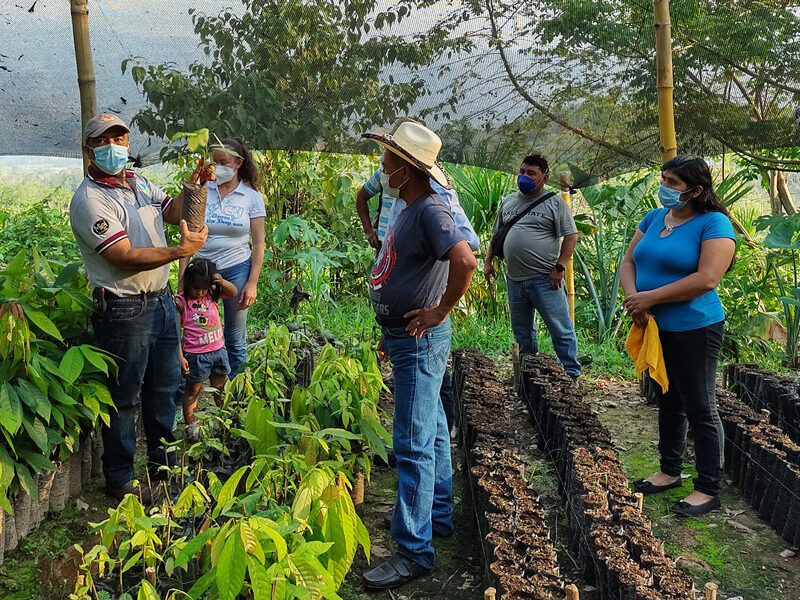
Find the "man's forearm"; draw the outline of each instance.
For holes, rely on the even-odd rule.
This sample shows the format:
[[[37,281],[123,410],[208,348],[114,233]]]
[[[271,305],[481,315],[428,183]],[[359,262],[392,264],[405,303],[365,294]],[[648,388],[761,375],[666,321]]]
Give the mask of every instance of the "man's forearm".
[[[173,198],[167,209],[162,216],[164,221],[173,225],[178,225],[180,222],[182,212],[183,198],[183,191],[175,198]]]
[[[182,247],[178,246],[173,246],[162,248],[131,248],[121,255],[108,258],[111,263],[118,268],[125,271],[138,272],[155,269],[186,256]]]
[[[365,232],[372,230],[372,225],[369,213],[369,207],[368,203],[369,199],[367,194],[363,187],[358,190],[356,197],[356,205],[357,213],[362,224],[362,227]]]
[[[562,242],[560,253],[557,261],[559,264],[566,265],[569,261],[575,249],[577,242],[577,234],[571,234],[573,235],[565,236]]]
[[[461,261],[455,262],[451,261],[447,285],[439,304],[439,308],[446,317],[450,312],[469,287],[474,269],[474,266],[465,261]]]

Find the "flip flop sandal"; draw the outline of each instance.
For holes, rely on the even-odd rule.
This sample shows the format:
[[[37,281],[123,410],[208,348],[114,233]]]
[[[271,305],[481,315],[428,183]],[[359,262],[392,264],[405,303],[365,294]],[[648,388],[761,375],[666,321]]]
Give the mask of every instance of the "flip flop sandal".
[[[665,485],[656,485],[651,482],[644,479],[637,480],[633,482],[633,487],[639,492],[645,495],[653,494],[665,491],[669,489],[680,487],[682,486],[682,480],[680,477],[675,481]]]
[[[193,443],[198,442],[201,436],[201,428],[199,423],[195,422],[190,424],[186,426],[185,430],[186,438]]]

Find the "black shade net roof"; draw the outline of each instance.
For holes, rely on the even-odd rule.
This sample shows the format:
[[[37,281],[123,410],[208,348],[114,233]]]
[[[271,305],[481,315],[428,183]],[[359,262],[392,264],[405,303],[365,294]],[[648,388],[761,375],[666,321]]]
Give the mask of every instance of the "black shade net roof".
[[[521,156],[538,150],[558,165],[572,164],[580,171],[603,177],[660,161],[656,91],[654,8],[648,0],[471,1],[287,0],[171,1],[89,0],[89,20],[99,111],[115,113],[133,125],[132,153],[146,163],[158,162],[172,134],[206,127],[219,136],[240,135],[257,148],[376,153],[376,146],[359,138],[364,131],[388,128],[401,114],[420,119],[443,137],[443,160],[511,170]],[[674,55],[675,113],[679,152],[706,155],[735,152],[765,165],[800,170],[800,9],[798,2],[671,0]],[[68,0],[13,0],[0,5],[0,153],[80,157],[80,106]]]

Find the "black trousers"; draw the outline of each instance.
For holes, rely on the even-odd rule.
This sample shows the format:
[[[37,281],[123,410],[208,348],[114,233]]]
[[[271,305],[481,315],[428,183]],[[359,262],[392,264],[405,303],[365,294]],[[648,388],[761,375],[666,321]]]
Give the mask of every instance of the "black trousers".
[[[667,394],[661,392],[660,386],[656,386],[659,408],[659,440],[660,468],[663,473],[678,477],[681,473],[687,434],[687,426],[692,425],[698,477],[693,480],[695,490],[713,496],[719,495],[723,473],[724,447],[724,432],[716,405],[715,382],[718,360],[722,343],[723,321],[698,329],[680,332],[659,331],[669,385]]]

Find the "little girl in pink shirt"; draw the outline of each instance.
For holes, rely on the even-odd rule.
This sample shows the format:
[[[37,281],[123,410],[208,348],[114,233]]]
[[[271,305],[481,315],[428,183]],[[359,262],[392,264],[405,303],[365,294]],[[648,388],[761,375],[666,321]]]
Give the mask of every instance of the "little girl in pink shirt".
[[[238,291],[234,285],[222,278],[212,261],[197,258],[188,265],[184,274],[183,292],[176,294],[175,301],[183,334],[181,353],[181,365],[186,377],[186,385],[183,401],[183,411],[187,439],[195,443],[200,437],[200,428],[194,413],[203,382],[209,379],[211,386],[222,392],[230,370],[217,300],[236,296]]]

